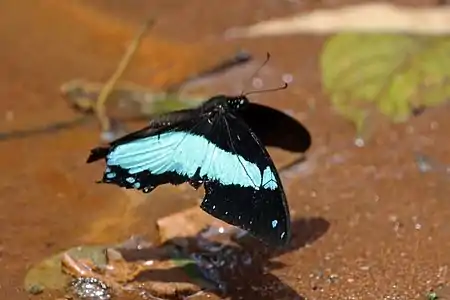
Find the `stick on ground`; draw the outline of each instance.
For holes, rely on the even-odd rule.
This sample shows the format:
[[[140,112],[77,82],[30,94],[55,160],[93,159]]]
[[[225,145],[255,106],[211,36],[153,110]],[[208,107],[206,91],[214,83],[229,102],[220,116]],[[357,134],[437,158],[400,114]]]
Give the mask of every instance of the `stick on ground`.
[[[141,29],[128,47],[126,52],[121,60],[118,65],[116,70],[107,82],[103,87],[95,104],[95,112],[100,124],[102,131],[109,131],[111,126],[110,121],[106,113],[106,102],[108,97],[118,80],[122,75],[126,69],[140,44],[146,32],[154,23],[154,19],[148,19],[144,24]]]

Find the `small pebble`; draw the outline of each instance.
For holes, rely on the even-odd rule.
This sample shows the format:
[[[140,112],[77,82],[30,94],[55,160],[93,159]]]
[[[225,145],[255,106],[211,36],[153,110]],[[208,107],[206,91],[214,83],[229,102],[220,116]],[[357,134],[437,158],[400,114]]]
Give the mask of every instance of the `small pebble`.
[[[12,110],[8,110],[5,114],[5,120],[9,122],[13,121],[15,117],[14,112]]]
[[[439,126],[438,122],[433,121],[433,122],[430,123],[430,128],[431,130],[435,130],[439,128]]]
[[[262,88],[264,84],[263,85],[263,80],[260,78],[253,78],[252,82],[252,86],[257,89],[258,89]]]
[[[360,148],[365,146],[365,143],[363,139],[361,138],[356,138],[354,142],[355,146],[360,147]]]
[[[291,74],[285,73],[287,74],[283,74],[282,76],[282,80],[287,83],[289,84],[289,83],[293,82],[293,75]]]

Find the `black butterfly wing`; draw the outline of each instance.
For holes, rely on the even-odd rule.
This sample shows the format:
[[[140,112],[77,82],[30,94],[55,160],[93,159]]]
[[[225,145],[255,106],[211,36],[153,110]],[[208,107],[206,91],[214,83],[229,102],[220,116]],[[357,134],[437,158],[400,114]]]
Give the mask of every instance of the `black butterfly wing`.
[[[294,152],[304,152],[308,150],[311,144],[311,136],[309,132],[299,121],[280,111],[267,106],[255,103],[250,103],[247,108],[239,112],[239,114],[265,146],[274,146],[286,150]]]
[[[149,192],[160,185],[169,184],[177,185],[186,182],[192,182],[199,187],[201,179],[199,174],[204,160],[208,157],[208,140],[204,138],[210,132],[213,125],[207,118],[198,115],[161,127],[151,127],[131,134],[131,137],[125,137],[116,141],[108,148],[93,149],[89,161],[101,151],[106,163],[106,168],[101,182],[113,184],[129,189],[134,189]]]
[[[99,147],[92,149],[90,155],[87,160],[87,163],[91,163],[101,159],[105,159],[107,154],[113,150],[116,147],[123,144],[150,136],[164,130],[165,129],[169,130],[174,127],[188,120],[194,119],[199,116],[199,111],[196,109],[185,109],[181,110],[172,112],[155,116],[153,116],[151,120],[149,125],[139,130],[132,132],[117,139],[112,142],[106,147]]]
[[[218,117],[215,125],[208,138],[221,149],[233,155],[235,162],[228,162],[228,167],[222,167],[222,176],[220,180],[208,180],[204,183],[206,194],[201,206],[203,210],[215,217],[247,231],[259,239],[269,244],[276,245],[284,245],[290,240],[290,215],[282,184],[271,158],[259,139],[247,124],[237,116],[228,114]],[[224,158],[219,155],[215,159],[215,163],[225,165]]]
[[[153,121],[148,127],[125,136],[111,143],[109,147],[96,148],[91,151],[88,162],[105,159],[107,165],[101,182],[149,192],[161,184],[180,184],[186,182],[194,182],[198,186],[201,182],[205,183],[206,195],[201,207],[210,214],[224,221],[248,231],[253,235],[269,244],[282,245],[290,240],[290,217],[282,185],[274,165],[268,153],[259,139],[248,125],[238,117],[231,114],[203,114],[198,110],[186,110],[168,114]]]
[[[146,127],[140,130],[131,133],[125,136],[114,141],[111,145],[116,145],[128,142],[133,140],[138,139],[145,137],[154,132],[166,129],[175,128],[179,125],[184,123],[189,120],[197,120],[200,115],[199,110],[195,109],[182,109],[184,110],[172,111],[172,112],[154,116],[151,119],[150,124]],[[186,124],[180,127],[185,127],[188,125]],[[189,123],[192,124],[192,122]]]

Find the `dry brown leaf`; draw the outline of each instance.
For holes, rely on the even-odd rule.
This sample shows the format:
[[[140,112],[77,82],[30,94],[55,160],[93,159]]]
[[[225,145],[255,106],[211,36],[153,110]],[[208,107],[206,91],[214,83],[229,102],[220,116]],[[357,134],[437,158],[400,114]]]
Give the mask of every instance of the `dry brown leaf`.
[[[160,240],[162,243],[175,238],[190,237],[194,236],[204,229],[210,226],[228,228],[234,227],[209,215],[198,207],[194,207],[168,216],[167,216],[157,220],[157,225],[159,232]]]
[[[182,299],[182,297],[192,295],[202,290],[202,284],[192,279],[186,272],[185,266],[186,262],[169,259],[170,260],[140,261],[127,261],[118,250],[111,248],[107,248],[105,252],[107,262],[106,266],[101,268],[95,265],[92,261],[85,259],[77,259],[65,253],[62,258],[62,267],[64,272],[75,278],[84,277],[94,278],[104,283],[117,293],[127,293],[131,291],[140,291],[153,296],[174,299]]]

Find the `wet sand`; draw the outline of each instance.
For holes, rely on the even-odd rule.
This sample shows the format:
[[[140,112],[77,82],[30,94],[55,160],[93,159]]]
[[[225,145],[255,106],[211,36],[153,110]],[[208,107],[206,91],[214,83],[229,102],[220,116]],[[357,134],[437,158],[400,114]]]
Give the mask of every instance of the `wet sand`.
[[[261,101],[276,108],[292,110],[313,134],[313,145],[308,154],[307,171],[286,181],[285,186],[294,221],[293,249],[275,258],[282,266],[266,274],[251,274],[246,277],[257,288],[231,292],[232,299],[302,299],[416,299],[432,287],[448,279],[450,229],[448,223],[450,212],[448,178],[442,173],[420,173],[415,163],[413,151],[419,151],[450,165],[448,130],[450,107],[429,110],[404,125],[380,125],[368,147],[358,148],[353,145],[354,130],[350,124],[333,112],[321,90],[317,60],[324,37],[298,36],[224,42],[217,37],[228,27],[249,24],[261,19],[313,8],[313,3],[265,2],[256,10],[252,4],[235,0],[224,5],[220,1],[179,3],[154,0],[145,5],[159,20],[147,37],[123,79],[157,89],[174,82],[243,47],[260,58],[269,50],[272,56],[271,64],[294,76],[294,83],[282,94],[258,95]],[[111,186],[94,184],[102,172],[102,164],[86,165],[85,161],[90,149],[99,143],[99,129],[95,122],[66,131],[16,140],[0,141],[0,225],[0,294],[2,299],[25,299],[29,296],[22,290],[22,281],[28,267],[55,252],[80,244],[121,242],[133,234],[141,234],[153,241],[156,237],[155,222],[157,218],[193,205],[202,193],[175,187],[161,187],[145,200],[141,194]],[[77,117],[58,93],[60,84],[76,78],[105,82],[114,70],[127,44],[146,16],[138,1],[131,1],[125,6],[119,1],[106,2],[39,0],[34,1],[6,0],[0,4],[0,111],[4,114],[0,119],[1,131],[28,128]],[[271,149],[277,166],[287,161],[290,154]],[[295,220],[315,217],[322,221],[306,224]],[[317,107],[312,111],[309,105],[314,102]]]

